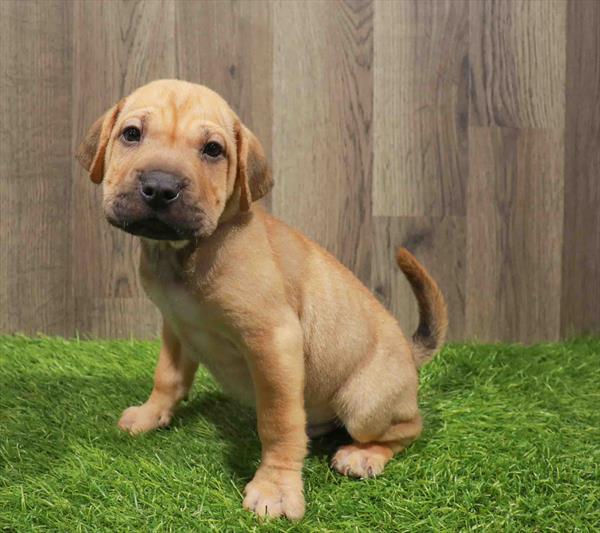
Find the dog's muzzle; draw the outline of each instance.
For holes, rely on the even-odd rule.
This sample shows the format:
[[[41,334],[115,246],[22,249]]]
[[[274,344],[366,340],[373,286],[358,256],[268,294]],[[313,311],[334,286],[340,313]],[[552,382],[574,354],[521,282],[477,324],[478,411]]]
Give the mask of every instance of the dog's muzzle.
[[[150,170],[140,172],[132,190],[128,193],[120,196],[110,207],[107,212],[107,219],[113,225],[127,232],[138,236],[161,240],[178,240],[192,238],[197,232],[199,228],[196,213],[187,203],[184,196],[185,178],[162,170]]]

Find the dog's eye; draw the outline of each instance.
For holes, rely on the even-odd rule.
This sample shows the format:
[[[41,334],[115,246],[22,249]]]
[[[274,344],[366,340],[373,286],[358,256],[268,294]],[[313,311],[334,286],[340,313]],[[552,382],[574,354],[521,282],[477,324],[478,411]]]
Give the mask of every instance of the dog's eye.
[[[122,135],[123,140],[128,143],[136,143],[140,141],[141,137],[141,130],[134,126],[129,126],[123,130]]]
[[[206,144],[203,148],[202,153],[207,156],[211,158],[216,158],[223,154],[223,148],[218,142],[212,141]]]

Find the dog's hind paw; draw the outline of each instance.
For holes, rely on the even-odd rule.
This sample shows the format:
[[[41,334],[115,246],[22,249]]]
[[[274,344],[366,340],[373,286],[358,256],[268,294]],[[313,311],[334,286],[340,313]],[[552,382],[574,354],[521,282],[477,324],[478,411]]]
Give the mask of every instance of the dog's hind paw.
[[[386,463],[390,460],[393,455],[392,451],[388,446],[374,443],[367,443],[365,444],[351,444],[340,447],[334,455],[331,462],[331,466],[340,473],[347,476],[364,479],[377,476],[382,472]]]

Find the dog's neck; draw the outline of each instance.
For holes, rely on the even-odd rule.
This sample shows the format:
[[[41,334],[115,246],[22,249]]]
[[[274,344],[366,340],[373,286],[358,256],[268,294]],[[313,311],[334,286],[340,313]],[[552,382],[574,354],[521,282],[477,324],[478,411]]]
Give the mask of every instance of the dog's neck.
[[[175,281],[184,279],[185,264],[192,248],[192,241],[175,241],[157,240],[146,238],[140,238],[142,251],[141,255],[140,272],[143,277],[149,277],[164,281]]]
[[[170,253],[168,252],[180,250],[190,245],[191,241],[189,240],[175,240],[171,241],[167,240],[157,240],[145,237],[141,237],[142,247],[148,250],[152,255]]]
[[[217,273],[227,254],[229,240],[243,230],[253,216],[252,209],[246,212],[239,213],[225,222],[221,221],[214,233],[207,238],[171,241],[141,238],[142,248],[142,275],[152,275],[163,280],[169,279],[182,281],[193,280],[196,286],[210,280]]]

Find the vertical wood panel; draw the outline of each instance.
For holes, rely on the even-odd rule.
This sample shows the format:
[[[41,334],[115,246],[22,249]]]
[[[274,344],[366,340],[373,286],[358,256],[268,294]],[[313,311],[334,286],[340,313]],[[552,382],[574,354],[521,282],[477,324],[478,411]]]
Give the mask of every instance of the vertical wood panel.
[[[468,234],[467,239],[467,262],[468,268],[466,305],[468,334],[480,339],[531,342],[537,340],[549,340],[558,338],[560,321],[560,301],[563,179],[562,134],[540,130],[525,130],[473,127],[471,133]]]
[[[175,35],[177,46],[178,77],[189,81],[206,85],[224,97],[244,122],[259,138],[267,154],[271,155],[272,103],[272,65],[273,61],[271,3],[260,0],[250,2],[213,1],[203,2],[176,2],[176,22]]]
[[[394,247],[405,243],[441,283],[450,307],[450,337],[531,341],[600,329],[600,32],[600,2],[593,0],[488,0],[204,1],[164,0],[106,1],[4,0],[0,10],[0,331],[71,335],[75,332],[103,337],[149,337],[157,332],[159,317],[138,283],[138,240],[108,226],[100,210],[101,192],[71,158],[79,141],[94,119],[131,90],[155,78],[178,77],[207,85],[223,95],[272,155],[276,184],[270,203],[273,212],[329,249],[369,285],[394,312],[409,334],[417,322],[416,303],[393,259]]]
[[[122,97],[141,85],[154,79],[174,77],[176,73],[174,36],[174,3],[170,0],[152,1],[135,2],[79,2],[75,4],[74,23],[74,47],[73,96],[75,121],[73,125],[74,151],[77,143],[94,120]],[[101,210],[101,188],[94,186],[77,164],[73,163],[73,190],[74,204],[73,227],[73,256],[75,301],[77,316],[76,327],[81,333],[103,337],[148,337],[158,333],[158,314],[153,305],[145,297],[137,274],[139,251],[139,240],[107,225]]]
[[[467,281],[466,316],[468,336],[489,340],[531,341],[558,338],[560,323],[561,251],[564,178],[563,173],[566,4],[564,0],[493,2],[470,2],[471,108],[469,194],[467,224]]]
[[[375,215],[392,215],[375,219],[372,287],[393,311],[407,333],[414,331],[418,318],[416,302],[408,284],[394,262],[394,249],[400,245],[407,245],[438,281],[448,302],[450,318],[449,338],[461,339],[465,330],[465,235],[466,185],[468,174],[468,5],[466,1],[428,1],[383,1],[376,4],[375,28],[374,149],[373,210]]]
[[[71,92],[70,20],[72,7],[70,3],[58,1],[2,1],[0,5],[0,298],[0,332],[12,332],[62,334],[70,335],[73,331],[73,317],[71,301],[70,222],[70,197],[69,178],[71,166],[70,148]]]
[[[375,215],[420,216],[465,215],[465,195],[468,159],[467,146],[468,102],[468,3],[461,0],[412,0],[403,2],[381,1],[376,4],[375,17],[374,171],[373,188],[373,211]]]
[[[365,282],[370,279],[371,197],[372,136],[372,39],[373,7],[371,2],[326,2],[279,2],[274,5],[274,41],[273,152],[276,183],[273,195],[273,210],[275,214],[316,240],[333,253]]]
[[[565,202],[562,301],[562,335],[600,331],[600,2],[593,0],[570,1],[568,15],[566,107]]]
[[[564,88],[565,78],[566,0],[512,0],[508,1],[479,0],[470,2],[470,54],[472,83],[470,120],[472,125],[483,126],[550,128],[562,128],[564,124]]]

